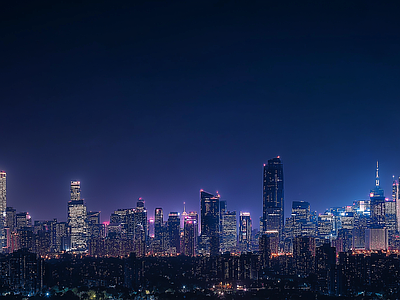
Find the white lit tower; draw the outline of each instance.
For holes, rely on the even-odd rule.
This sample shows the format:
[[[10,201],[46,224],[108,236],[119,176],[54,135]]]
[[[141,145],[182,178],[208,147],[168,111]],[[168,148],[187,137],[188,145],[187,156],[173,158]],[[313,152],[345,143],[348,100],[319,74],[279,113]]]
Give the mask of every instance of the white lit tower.
[[[3,252],[3,247],[7,246],[6,245],[6,233],[5,229],[6,221],[6,209],[7,205],[6,196],[6,172],[4,171],[0,171],[0,252]]]
[[[70,200],[68,203],[68,225],[70,229],[70,250],[72,251],[83,252],[87,250],[87,211],[86,206],[84,202],[80,197],[80,181],[71,181],[70,192]]]

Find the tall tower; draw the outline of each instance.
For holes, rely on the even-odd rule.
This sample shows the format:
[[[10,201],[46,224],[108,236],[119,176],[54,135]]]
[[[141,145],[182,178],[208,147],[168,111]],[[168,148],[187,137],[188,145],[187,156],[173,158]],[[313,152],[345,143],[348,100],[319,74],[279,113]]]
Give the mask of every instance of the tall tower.
[[[370,192],[370,198],[371,204],[370,202],[371,218],[371,228],[381,228],[385,227],[385,201],[384,192],[382,188],[380,187],[379,170],[379,164],[377,160],[375,187]]]
[[[154,251],[157,253],[163,252],[165,249],[165,231],[163,215],[163,209],[161,208],[155,208],[154,229]]]
[[[170,212],[168,216],[167,227],[168,232],[168,236],[169,252],[172,254],[176,254],[180,253],[180,220],[178,212]]]
[[[240,212],[239,229],[239,244],[241,249],[240,250],[245,252],[250,251],[251,245],[251,235],[252,227],[250,213],[248,212]]]
[[[279,241],[283,241],[284,215],[284,193],[283,170],[283,165],[279,156],[278,157],[270,159],[267,164],[264,164],[263,181],[263,222],[264,220],[263,229],[264,233],[274,235],[278,237]]]
[[[219,219],[219,210],[220,206],[219,202],[220,196],[211,194],[200,189],[201,211],[201,246],[205,251],[210,253],[210,255],[216,255],[219,253],[220,239],[219,228],[220,224]]]
[[[71,197],[68,203],[68,225],[70,229],[70,249],[73,251],[83,252],[87,250],[87,211],[86,206],[84,202],[80,197],[80,181],[71,181],[70,189],[71,193]]]
[[[184,246],[183,253],[187,256],[193,256],[196,254],[196,250],[198,233],[198,216],[197,212],[193,211],[191,212],[189,212],[189,213],[184,221],[184,239],[183,248]]]
[[[6,195],[6,172],[4,171],[0,171],[0,252],[3,252],[3,247],[7,246],[6,245],[6,233],[5,229],[6,223],[6,210],[7,206]]]
[[[147,210],[145,207],[145,203],[144,199],[140,198],[139,198],[137,202],[137,204],[136,208],[134,212],[134,227],[136,231],[136,229],[138,225],[142,226],[144,231],[144,241],[142,242],[146,243],[147,239],[148,228],[147,225]],[[135,241],[137,241],[137,237],[135,235]],[[139,238],[143,238],[141,234]]]

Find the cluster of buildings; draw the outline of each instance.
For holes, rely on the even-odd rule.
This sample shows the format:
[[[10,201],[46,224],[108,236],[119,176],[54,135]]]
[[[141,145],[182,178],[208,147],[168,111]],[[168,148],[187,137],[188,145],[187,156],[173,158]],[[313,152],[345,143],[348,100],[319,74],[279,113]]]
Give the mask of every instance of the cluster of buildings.
[[[244,212],[228,211],[227,202],[221,199],[219,194],[212,194],[200,189],[200,216],[196,211],[186,212],[185,207],[182,213],[170,212],[166,217],[161,207],[155,209],[154,217],[148,218],[145,202],[142,198],[137,199],[136,207],[116,210],[110,216],[110,222],[100,223],[100,212],[88,211],[85,203],[81,196],[81,185],[79,181],[71,181],[67,222],[60,222],[55,219],[48,221],[33,221],[28,212],[17,212],[13,207],[7,207],[6,196],[6,172],[0,172],[0,240],[2,253],[12,253],[19,249],[27,249],[42,256],[69,252],[94,256],[126,256],[133,252],[139,257],[151,255],[170,255],[183,254],[187,256],[206,255],[213,256],[227,252],[236,253],[257,252],[262,241],[268,241],[268,249],[272,255],[296,252],[296,237],[308,238],[313,247],[321,246],[327,243],[336,248],[337,252],[345,252],[349,250],[400,250],[399,182],[393,179],[392,199],[385,198],[384,192],[380,186],[379,169],[377,164],[375,187],[371,191],[369,199],[357,200],[351,206],[329,208],[322,215],[312,211],[309,203],[304,201],[293,201],[291,216],[285,219],[284,214],[284,183],[282,162],[279,156],[268,161],[263,170],[263,211],[260,220],[260,230],[253,230],[250,213]]]
[[[2,170],[0,185],[2,219],[0,223],[0,237],[2,253],[12,253],[20,249],[26,249],[41,256],[51,256],[66,252],[96,256],[124,256],[134,253],[139,257],[149,255],[170,255],[183,254],[187,256],[194,256],[198,254],[208,254],[215,255],[221,252],[254,251],[258,249],[257,234],[252,235],[252,226],[250,212],[239,212],[239,232],[237,228],[237,216],[236,211],[228,211],[226,201],[220,200],[220,195],[214,195],[200,190],[201,206],[200,222],[198,213],[194,211],[188,212],[170,212],[166,219],[162,208],[155,208],[154,217],[148,218],[145,202],[142,198],[137,199],[136,207],[116,210],[110,216],[110,221],[101,223],[100,218],[100,212],[88,211],[85,203],[81,196],[81,186],[80,181],[71,181],[70,188],[70,200],[68,204],[68,217],[66,222],[60,222],[55,219],[47,221],[32,220],[28,212],[18,212],[12,207],[6,207],[6,173]]]
[[[283,167],[279,158],[275,158],[268,161],[264,168],[263,203],[263,216],[260,221],[261,232],[269,238],[271,253],[294,253],[294,242],[297,237],[306,237],[311,239],[313,244],[317,247],[327,243],[335,247],[337,252],[342,252],[362,250],[400,250],[399,232],[400,228],[400,217],[399,184],[393,176],[393,185],[391,198],[386,198],[380,184],[379,167],[377,162],[375,186],[370,192],[370,199],[357,200],[351,205],[343,207],[331,207],[321,214],[312,211],[308,202],[302,201],[293,201],[291,215],[283,221]]]

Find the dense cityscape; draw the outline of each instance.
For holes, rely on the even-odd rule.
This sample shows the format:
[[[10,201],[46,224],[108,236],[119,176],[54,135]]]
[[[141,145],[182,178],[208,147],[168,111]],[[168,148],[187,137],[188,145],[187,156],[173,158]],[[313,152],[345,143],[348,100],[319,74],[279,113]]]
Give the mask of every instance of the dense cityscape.
[[[283,165],[279,156],[264,163],[262,193],[263,212],[259,220],[260,230],[251,228],[253,220],[248,211],[230,211],[228,201],[220,200],[220,195],[200,190],[200,212],[193,211],[169,212],[166,218],[162,207],[156,208],[153,217],[149,218],[144,199],[138,198],[135,207],[117,209],[110,215],[109,222],[100,223],[100,212],[89,211],[81,195],[81,182],[74,180],[70,182],[70,196],[67,222],[33,220],[28,212],[19,212],[7,204],[7,174],[3,170],[0,174],[1,226],[2,254],[0,258],[1,290],[4,296],[14,292],[21,296],[71,297],[82,298],[91,296],[115,298],[134,297],[160,298],[183,295],[199,298],[209,296],[221,298],[232,297],[276,297],[286,292],[288,298],[298,296],[320,297],[373,296],[397,297],[400,293],[400,254],[399,184],[393,175],[393,188],[390,198],[386,198],[380,183],[378,161],[376,167],[375,184],[371,190],[369,199],[356,200],[350,205],[343,207],[331,207],[323,213],[312,211],[309,203],[305,201],[293,201],[291,216],[284,219],[284,186]],[[106,290],[111,288],[118,295]]]

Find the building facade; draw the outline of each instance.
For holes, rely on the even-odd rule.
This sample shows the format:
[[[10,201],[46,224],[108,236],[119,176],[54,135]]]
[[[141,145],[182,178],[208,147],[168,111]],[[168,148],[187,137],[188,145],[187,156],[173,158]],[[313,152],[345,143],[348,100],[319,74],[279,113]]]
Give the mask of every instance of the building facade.
[[[283,169],[283,165],[279,156],[278,157],[270,159],[267,164],[264,164],[263,177],[263,229],[264,233],[276,234],[280,242],[283,240],[284,216],[284,192]]]

